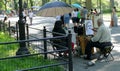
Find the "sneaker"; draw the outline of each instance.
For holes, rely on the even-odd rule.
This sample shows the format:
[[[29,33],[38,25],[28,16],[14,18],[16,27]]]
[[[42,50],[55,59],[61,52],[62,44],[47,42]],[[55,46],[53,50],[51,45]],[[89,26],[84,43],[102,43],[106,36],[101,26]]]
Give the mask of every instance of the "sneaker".
[[[95,62],[91,62],[91,61],[86,64],[89,66],[94,66],[95,64]]]

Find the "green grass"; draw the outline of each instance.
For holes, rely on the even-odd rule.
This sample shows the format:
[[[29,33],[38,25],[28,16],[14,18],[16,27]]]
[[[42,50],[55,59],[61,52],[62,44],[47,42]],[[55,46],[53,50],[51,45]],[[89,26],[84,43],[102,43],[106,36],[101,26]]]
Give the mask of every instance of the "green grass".
[[[1,44],[0,45],[0,58],[11,56],[11,55],[14,56],[16,51],[17,51],[18,47],[18,44],[3,44],[5,45]],[[9,36],[9,35],[2,32],[0,32],[0,42],[6,42],[15,41],[15,39]]]
[[[43,56],[39,55],[35,55],[37,56],[32,56],[20,58],[16,58],[3,60],[0,60],[0,71],[14,71],[18,70],[25,69],[33,67],[41,66],[42,64],[42,66],[45,65],[57,63],[57,61],[53,60],[44,59]],[[19,45],[17,44],[9,44],[5,45],[0,45],[0,58],[10,57],[11,56],[15,56],[16,52],[18,49]],[[15,41],[15,39],[8,36],[8,34],[4,34],[3,32],[0,32],[0,42],[6,42]],[[51,67],[40,70],[32,70],[35,71],[63,71],[63,68],[60,68],[63,66],[57,66],[55,67]]]
[[[41,66],[42,64],[42,66],[45,65],[52,64],[56,62],[56,61],[51,60],[47,60],[45,59],[41,56],[37,57],[39,56],[35,56],[33,57],[29,57],[14,59],[4,60],[0,61],[0,71],[12,71],[24,69],[35,67]],[[43,70],[44,69],[40,70],[32,70],[35,71],[62,71],[62,68],[59,66],[55,67],[51,68],[53,67],[46,68]]]

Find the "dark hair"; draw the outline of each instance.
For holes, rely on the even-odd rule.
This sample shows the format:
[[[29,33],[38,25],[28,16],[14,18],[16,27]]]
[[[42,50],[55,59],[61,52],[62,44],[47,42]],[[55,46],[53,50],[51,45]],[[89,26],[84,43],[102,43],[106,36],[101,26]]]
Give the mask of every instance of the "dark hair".
[[[96,9],[97,8],[93,9],[96,10]]]
[[[7,19],[7,18],[5,15],[4,19],[4,23]]]
[[[60,21],[56,21],[54,25],[54,29],[52,30],[55,30],[61,28],[62,28],[62,26],[63,22],[59,20]]]
[[[93,9],[90,9],[90,11],[93,11]]]
[[[116,13],[117,11],[115,5],[113,8],[115,11]]]
[[[76,11],[79,11],[78,7],[77,9],[76,7]]]
[[[82,7],[85,8],[87,7]]]

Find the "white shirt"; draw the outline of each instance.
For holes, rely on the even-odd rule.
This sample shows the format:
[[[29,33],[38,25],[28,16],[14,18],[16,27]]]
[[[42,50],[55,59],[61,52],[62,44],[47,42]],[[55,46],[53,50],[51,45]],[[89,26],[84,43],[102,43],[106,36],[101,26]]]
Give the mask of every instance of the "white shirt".
[[[21,13],[23,13],[23,17],[27,16],[26,15],[24,11]]]
[[[73,11],[72,13],[72,17],[77,17],[78,13],[77,11]]]
[[[30,12],[29,14],[29,18],[32,18],[34,14],[32,13],[34,12]]]

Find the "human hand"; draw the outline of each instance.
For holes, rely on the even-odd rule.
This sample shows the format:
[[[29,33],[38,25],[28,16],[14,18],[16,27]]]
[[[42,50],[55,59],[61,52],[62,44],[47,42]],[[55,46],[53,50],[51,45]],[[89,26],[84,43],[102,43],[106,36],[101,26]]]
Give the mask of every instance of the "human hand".
[[[90,38],[89,36],[85,38],[89,41],[91,40],[91,37]]]
[[[91,29],[95,32],[97,32],[97,29],[95,28]]]

